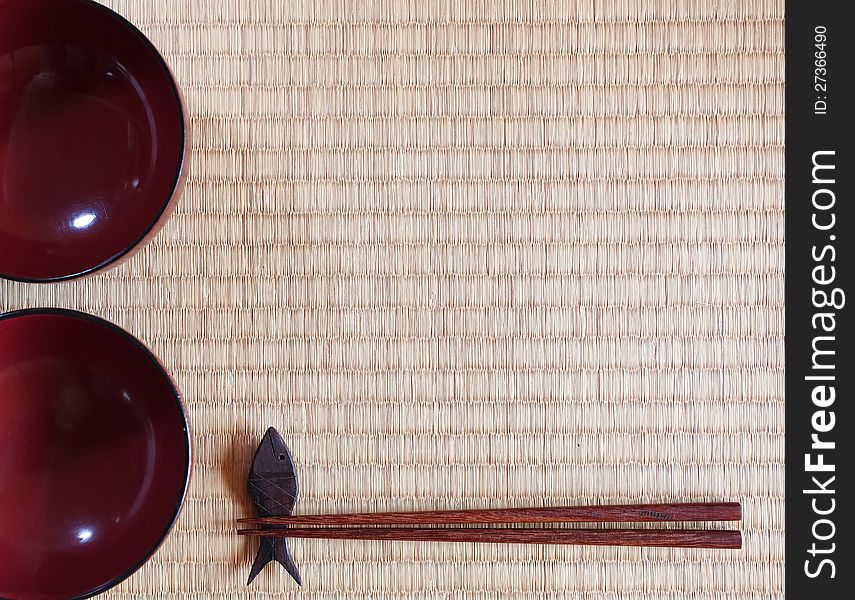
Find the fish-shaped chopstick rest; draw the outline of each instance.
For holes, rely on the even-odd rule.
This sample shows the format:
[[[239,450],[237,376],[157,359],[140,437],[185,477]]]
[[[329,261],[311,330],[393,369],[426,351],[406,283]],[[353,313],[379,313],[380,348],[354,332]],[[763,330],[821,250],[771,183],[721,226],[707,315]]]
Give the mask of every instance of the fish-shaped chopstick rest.
[[[257,517],[284,517],[292,514],[299,491],[297,474],[292,456],[280,434],[273,428],[269,428],[262,440],[255,454],[248,479],[248,493],[256,508]],[[302,585],[301,577],[287,544],[287,538],[265,537],[260,539],[260,547],[252,567],[247,584],[250,584],[269,562],[274,560],[283,566],[298,584]]]

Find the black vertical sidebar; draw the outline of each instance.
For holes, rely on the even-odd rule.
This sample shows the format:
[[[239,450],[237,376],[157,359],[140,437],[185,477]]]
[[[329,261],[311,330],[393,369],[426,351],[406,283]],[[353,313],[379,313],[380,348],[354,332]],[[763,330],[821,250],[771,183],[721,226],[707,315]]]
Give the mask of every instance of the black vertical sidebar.
[[[851,114],[854,109],[851,80],[855,58],[855,31],[845,13],[852,13],[850,2],[787,0],[786,5],[786,65],[785,69],[786,185],[786,397],[786,590],[788,598],[803,599],[855,598],[853,509],[855,434],[853,415],[855,368],[855,348],[850,303],[855,303],[855,291],[851,284],[855,270],[853,201],[852,124]]]

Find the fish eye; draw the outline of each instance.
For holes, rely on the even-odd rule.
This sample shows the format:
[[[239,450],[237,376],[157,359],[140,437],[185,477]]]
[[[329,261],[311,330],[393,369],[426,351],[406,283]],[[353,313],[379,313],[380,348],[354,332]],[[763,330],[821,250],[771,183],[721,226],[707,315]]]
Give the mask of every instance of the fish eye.
[[[282,461],[284,461],[286,457],[284,454],[280,454],[279,456],[279,460]]]

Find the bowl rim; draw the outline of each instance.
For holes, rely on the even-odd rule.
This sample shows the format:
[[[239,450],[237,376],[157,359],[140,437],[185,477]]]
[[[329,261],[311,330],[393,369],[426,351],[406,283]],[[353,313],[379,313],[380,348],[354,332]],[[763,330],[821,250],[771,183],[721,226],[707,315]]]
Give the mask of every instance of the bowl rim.
[[[113,332],[141,351],[146,358],[150,360],[163,377],[170,389],[172,398],[178,406],[185,433],[184,438],[185,462],[182,469],[183,475],[183,483],[180,495],[176,502],[174,510],[163,532],[151,549],[146,551],[143,557],[126,571],[111,580],[84,594],[72,597],[67,600],[83,600],[101,594],[128,579],[147,563],[161,547],[174,528],[179,518],[187,498],[192,471],[193,444],[188,415],[182,395],[172,377],[154,353],[136,337],[117,325],[100,317],[72,309],[58,308],[30,308],[0,313],[0,322],[32,316],[58,316],[85,321]],[[1,597],[0,600],[9,600]]]
[[[156,216],[133,242],[123,246],[120,251],[96,265],[78,272],[48,277],[25,277],[10,275],[0,271],[0,279],[23,283],[50,283],[67,281],[85,277],[117,265],[139,248],[155,230],[169,210],[173,202],[177,197],[188,162],[188,133],[187,112],[183,97],[175,77],[166,60],[150,39],[137,27],[122,15],[108,7],[93,0],[61,0],[85,4],[99,9],[143,43],[148,49],[162,68],[171,89],[179,113],[181,146],[180,151],[180,159],[168,196],[164,199]]]

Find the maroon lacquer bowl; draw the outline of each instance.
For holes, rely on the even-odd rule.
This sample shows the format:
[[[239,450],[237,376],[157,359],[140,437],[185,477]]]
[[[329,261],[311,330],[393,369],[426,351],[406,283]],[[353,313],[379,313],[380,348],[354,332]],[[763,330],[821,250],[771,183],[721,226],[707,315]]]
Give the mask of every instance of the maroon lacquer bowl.
[[[0,598],[15,600],[49,600],[84,598],[104,591],[133,574],[157,549],[176,521],[189,483],[191,448],[188,423],[180,395],[169,376],[152,353],[127,332],[99,318],[67,310],[41,309],[0,314]]]
[[[27,282],[59,281],[87,275],[122,261],[157,233],[174,207],[183,186],[190,146],[181,94],[164,59],[142,33],[122,17],[92,0],[0,0],[0,277]]]

